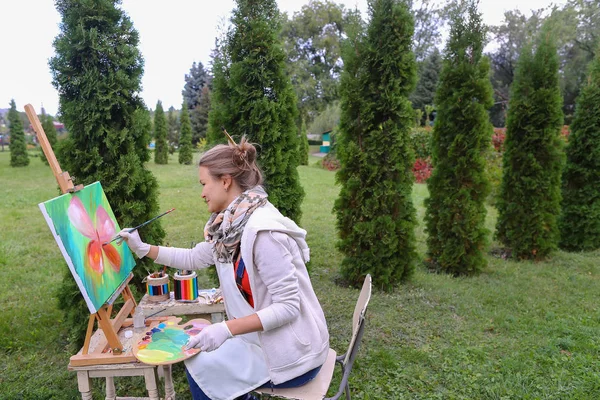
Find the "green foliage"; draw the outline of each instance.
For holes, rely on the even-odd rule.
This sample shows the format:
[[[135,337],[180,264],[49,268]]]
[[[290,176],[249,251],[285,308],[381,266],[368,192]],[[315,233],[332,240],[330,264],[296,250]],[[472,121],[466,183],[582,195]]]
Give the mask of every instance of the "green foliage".
[[[340,240],[337,245],[345,257],[342,263],[342,275],[351,285],[360,285],[367,273],[373,274],[374,286],[388,290],[410,277],[416,260],[415,241],[415,210],[411,200],[413,155],[410,140],[410,130],[413,124],[414,113],[408,98],[415,84],[416,63],[410,46],[414,27],[412,17],[406,3],[389,0],[375,0],[370,5],[371,20],[365,34],[358,20],[344,45],[343,56],[345,69],[342,78],[341,86],[342,112],[337,148],[337,153],[342,166],[335,177],[342,188],[334,207]]]
[[[217,49],[214,54],[213,69],[214,74],[212,108],[209,118],[209,143],[225,142],[225,137],[221,131],[223,127],[235,138],[244,135],[251,141],[258,144],[258,161],[265,175],[265,182],[270,201],[287,217],[299,222],[304,191],[300,185],[297,168],[298,158],[297,154],[296,99],[290,79],[285,70],[285,56],[279,39],[281,19],[275,0],[266,0],[258,3],[250,0],[237,0],[237,6],[231,19],[232,25],[225,38],[217,42]]]
[[[171,154],[174,152],[170,150],[175,148],[179,146],[179,142],[180,128],[178,118],[176,111],[173,106],[170,106],[167,115],[167,137],[169,148],[169,153]]]
[[[10,135],[10,150],[11,156],[10,165],[13,167],[23,167],[29,165],[29,156],[28,156],[25,138],[22,122],[16,109],[16,104],[14,100],[11,100],[8,116]]]
[[[306,126],[304,119],[301,126],[299,144],[298,154],[299,160],[299,165],[308,165],[309,147]]]
[[[583,88],[579,98],[573,123],[570,127],[569,143],[566,150],[567,162],[563,175],[562,196],[562,212],[559,222],[560,236],[560,247],[567,250],[576,251],[583,250],[587,251],[600,248],[600,96],[600,52],[598,52],[591,66],[587,83]]]
[[[54,149],[57,141],[57,132],[53,122],[53,118],[49,115],[46,114],[44,108],[42,108],[42,113],[40,117],[40,121],[45,134],[51,147]],[[48,166],[48,161],[40,145],[40,156],[42,161]]]
[[[531,37],[536,37],[543,22],[543,9],[532,11],[531,16],[527,17],[518,10],[508,11],[504,13],[504,19],[501,25],[495,26],[490,29],[496,43],[498,43],[498,48],[490,56],[492,68],[492,81],[494,89],[495,103],[496,103],[490,111],[490,114],[493,125],[497,127],[504,127],[506,123],[506,114],[507,104],[510,97],[510,88],[513,82],[519,54]]]
[[[319,113],[309,125],[308,128],[308,133],[315,134],[320,134],[334,130],[338,125],[340,120],[341,108],[339,101],[335,101],[327,105],[323,111]]]
[[[211,106],[211,93],[207,84],[201,89],[201,96],[197,105],[191,112],[191,117],[193,129],[192,144],[197,145],[200,140],[205,138],[207,134],[209,114]]]
[[[411,130],[410,138],[411,142],[411,146],[414,153],[416,159],[424,159],[432,155],[432,146],[431,142],[432,138],[432,131],[431,127],[419,127]]]
[[[143,60],[137,48],[139,37],[130,20],[117,5],[117,0],[99,0],[92,3],[84,1],[58,0],[55,5],[62,17],[59,34],[54,41],[56,55],[50,60],[53,82],[59,93],[61,118],[70,134],[61,144],[58,156],[62,168],[70,173],[76,184],[88,185],[96,181],[100,181],[117,220],[122,227],[134,226],[158,215],[158,186],[155,178],[144,166],[150,157],[147,147],[150,140],[151,125],[148,113],[140,97]],[[165,234],[159,220],[139,231],[144,242],[160,245]],[[152,260],[145,258],[137,262],[132,283],[143,289],[142,280],[154,266]],[[72,296],[67,304],[63,304],[64,311],[86,308],[82,296]],[[64,280],[62,292],[71,293],[75,290],[75,281],[71,277]],[[81,326],[74,322],[70,328],[76,333]],[[81,337],[73,332],[72,337]]]
[[[206,136],[207,128],[207,118],[210,105],[210,99],[204,97],[208,92],[208,85],[210,84],[211,78],[201,62],[193,62],[190,73],[185,75],[185,85],[182,94],[185,101],[189,108],[190,118],[192,126],[192,142],[195,146],[200,139]]]
[[[558,57],[553,35],[545,24],[538,40],[537,48],[533,54],[530,46],[522,50],[519,60],[510,98],[503,168],[503,175],[498,202],[499,213],[496,236],[512,252],[512,256],[519,259],[543,259],[558,246],[559,234],[556,220],[560,212],[561,192],[560,194],[561,174],[564,162],[563,144],[560,138],[562,123],[561,98],[558,77]]]
[[[419,74],[419,78],[414,92],[411,94],[410,99],[414,108],[424,110],[426,105],[434,104],[434,100],[440,72],[442,68],[442,58],[439,49],[435,48],[425,60]],[[428,122],[426,117],[426,123]]]
[[[493,105],[492,88],[489,78],[490,70],[489,60],[482,55],[486,31],[474,0],[468,0],[459,4],[452,17],[450,36],[446,49],[436,100],[438,112],[433,132],[432,147],[434,170],[427,183],[430,196],[425,202],[427,210],[425,218],[428,235],[427,244],[431,267],[455,275],[470,275],[480,271],[486,266],[485,251],[488,231],[484,227],[486,215],[485,201],[489,192],[489,183],[485,172],[486,164],[485,154],[490,151],[493,129],[486,111]]]
[[[188,165],[192,163],[193,158],[192,149],[192,131],[190,119],[187,104],[184,102],[182,106],[182,109],[180,117],[181,133],[179,144],[179,164],[184,164]]]
[[[300,119],[311,121],[317,113],[323,111],[328,104],[339,99],[339,77],[341,70],[341,50],[340,43],[343,37],[348,18],[352,11],[346,10],[343,5],[329,0],[313,0],[304,6],[283,24],[282,34],[287,55],[287,67],[296,92]]]
[[[155,112],[154,113],[154,129],[155,147],[154,158],[156,164],[168,164],[168,154],[167,131],[167,126],[165,117],[164,112],[160,99],[157,103]]]

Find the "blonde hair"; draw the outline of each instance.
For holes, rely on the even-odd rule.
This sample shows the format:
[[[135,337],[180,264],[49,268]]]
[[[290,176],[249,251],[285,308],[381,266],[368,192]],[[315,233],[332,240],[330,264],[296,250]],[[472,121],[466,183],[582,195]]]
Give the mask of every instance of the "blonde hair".
[[[255,146],[242,137],[239,144],[228,143],[227,145],[223,144],[218,145],[212,148],[203,154],[199,162],[199,166],[207,167],[210,175],[216,178],[220,178],[225,175],[230,175],[240,187],[244,191],[263,184],[263,176],[261,171],[256,162],[257,152]]]

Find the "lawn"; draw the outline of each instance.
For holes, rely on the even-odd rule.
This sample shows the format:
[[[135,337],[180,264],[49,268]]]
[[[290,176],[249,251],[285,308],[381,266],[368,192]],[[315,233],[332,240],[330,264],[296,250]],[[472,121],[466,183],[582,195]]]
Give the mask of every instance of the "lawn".
[[[600,252],[574,254],[556,251],[551,260],[542,263],[514,262],[488,256],[488,267],[478,277],[457,279],[444,275],[430,274],[420,264],[411,282],[389,294],[375,290],[369,308],[365,337],[349,383],[354,399],[600,399],[599,355]],[[8,152],[0,152],[0,273],[0,304],[2,311],[0,322],[0,399],[73,399],[78,397],[75,374],[66,370],[70,355],[66,349],[67,339],[61,326],[62,314],[57,308],[56,291],[66,269],[59,250],[36,204],[58,195],[58,189],[50,169],[35,157],[27,168],[10,168]],[[345,351],[350,334],[350,319],[359,290],[339,286],[335,284],[342,255],[336,250],[335,216],[330,212],[339,189],[334,183],[335,174],[316,167],[317,158],[311,156],[310,165],[298,168],[306,194],[303,205],[302,226],[307,229],[312,258],[310,268],[314,287],[322,303],[331,333],[331,345],[339,352]],[[168,166],[148,165],[159,181],[161,210],[174,207],[178,210],[162,220],[170,246],[188,247],[192,241],[201,240],[203,226],[208,214],[201,200],[195,166],[180,166],[173,155]],[[418,247],[421,259],[425,258],[426,244],[422,221],[427,190],[426,185],[415,185],[413,197],[418,213]],[[136,378],[116,379],[117,393],[121,395],[143,395],[143,382]],[[174,370],[178,399],[189,399],[182,370],[180,365]],[[95,398],[102,398],[102,381],[94,379]],[[496,215],[492,208],[488,216],[487,227],[492,231]],[[202,285],[209,285],[208,277],[202,275]]]

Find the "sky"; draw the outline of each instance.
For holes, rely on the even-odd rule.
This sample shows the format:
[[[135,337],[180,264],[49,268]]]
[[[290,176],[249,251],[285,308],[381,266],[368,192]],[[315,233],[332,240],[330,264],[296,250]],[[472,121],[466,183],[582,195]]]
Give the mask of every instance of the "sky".
[[[145,62],[141,96],[148,107],[154,109],[158,100],[162,101],[164,109],[181,107],[185,74],[189,73],[192,62],[202,62],[205,67],[209,67],[210,55],[220,27],[228,20],[235,5],[233,0],[206,1],[202,0],[122,0],[122,8],[129,16],[140,35],[139,47]],[[14,99],[20,112],[24,110],[24,105],[30,103],[39,114],[43,105],[48,114],[56,115],[58,108],[58,93],[52,85],[52,77],[47,61],[54,55],[53,42],[59,31],[60,16],[54,7],[54,0],[0,0],[0,8],[3,17],[0,21],[0,37],[2,41],[2,55],[0,59],[0,109],[9,107],[10,100]],[[485,24],[496,25],[502,22],[504,12],[517,9],[529,16],[532,10],[542,8],[552,4],[564,4],[565,0],[481,0],[479,5]],[[277,0],[279,9],[291,16],[310,0]],[[367,18],[367,0],[332,0],[351,8],[358,8]]]

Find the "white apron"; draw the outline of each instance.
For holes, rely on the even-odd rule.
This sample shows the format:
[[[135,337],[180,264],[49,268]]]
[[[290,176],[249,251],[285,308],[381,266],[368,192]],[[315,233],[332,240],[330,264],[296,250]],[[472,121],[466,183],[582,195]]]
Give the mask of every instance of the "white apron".
[[[239,335],[227,340],[217,350],[210,352],[202,352],[184,361],[190,374],[205,394],[213,400],[230,400],[242,395],[270,381],[270,377],[264,355],[259,343],[258,332]],[[217,271],[221,285],[227,315],[229,319],[239,318],[254,314],[254,310],[243,297],[236,284],[233,264],[216,263]]]

